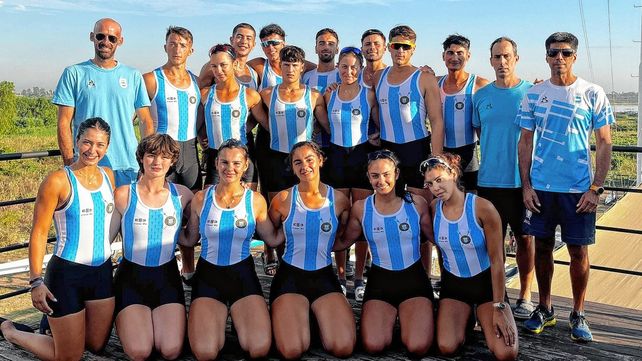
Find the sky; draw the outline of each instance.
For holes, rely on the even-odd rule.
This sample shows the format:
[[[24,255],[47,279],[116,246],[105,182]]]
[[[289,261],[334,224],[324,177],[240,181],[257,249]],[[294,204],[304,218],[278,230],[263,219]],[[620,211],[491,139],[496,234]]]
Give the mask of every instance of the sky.
[[[430,65],[439,74],[445,74],[441,43],[449,34],[458,33],[471,39],[471,58],[466,69],[494,81],[495,75],[489,63],[489,44],[499,36],[509,36],[517,42],[520,59],[516,72],[524,79],[549,78],[550,71],[545,61],[544,40],[555,31],[567,31],[576,35],[580,42],[574,73],[601,86],[608,92],[637,91],[640,60],[640,21],[642,0],[609,0],[588,0],[503,0],[435,0],[413,1],[353,0],[281,0],[267,1],[245,0],[153,0],[78,0],[0,0],[0,80],[12,81],[18,91],[35,86],[53,90],[64,67],[93,58],[93,48],[88,36],[96,20],[110,16],[122,24],[124,40],[115,57],[121,62],[147,72],[165,63],[166,56],[163,50],[165,30],[170,25],[187,27],[194,35],[195,53],[188,59],[188,67],[197,73],[207,59],[207,52],[213,44],[228,42],[233,26],[240,22],[250,22],[257,30],[270,23],[277,23],[285,29],[288,43],[302,47],[306,52],[306,59],[316,62],[314,51],[315,33],[328,26],[339,33],[340,46],[359,45],[362,32],[370,28],[379,28],[386,34],[392,27],[402,24],[411,26],[418,35],[416,51],[412,61],[416,65]],[[262,56],[262,51],[257,44],[250,58]],[[586,25],[583,29],[580,3]],[[383,59],[390,64],[389,54]],[[611,35],[609,39],[609,8]]]

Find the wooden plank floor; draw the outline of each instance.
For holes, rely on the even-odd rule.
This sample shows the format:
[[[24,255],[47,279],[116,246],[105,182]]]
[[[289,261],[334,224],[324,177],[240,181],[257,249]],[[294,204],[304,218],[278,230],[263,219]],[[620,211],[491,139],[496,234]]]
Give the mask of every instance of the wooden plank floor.
[[[519,360],[642,360],[642,310],[625,309],[602,304],[586,303],[587,315],[596,341],[588,344],[577,344],[570,340],[567,318],[572,305],[571,300],[554,296],[553,300],[558,320],[557,326],[546,329],[540,336],[527,333],[518,322],[520,349]],[[449,359],[462,360],[492,360],[493,358],[487,349],[481,331],[477,328],[469,336],[467,343],[458,356]],[[397,334],[394,344],[386,353],[375,356],[364,354],[359,345],[350,360],[411,360],[404,351]],[[122,360],[126,359],[116,335],[113,331],[107,347],[103,355],[96,355],[86,352],[84,360]],[[31,354],[12,345],[4,339],[0,339],[0,360],[36,360]],[[237,360],[245,358],[232,331],[228,321],[226,345],[219,359],[224,360]],[[334,359],[325,353],[317,340],[303,358],[307,360]],[[260,279],[267,297],[271,278],[264,275],[259,260],[255,258]],[[358,321],[361,306],[348,295]],[[446,360],[433,351],[423,360]],[[195,360],[187,349],[179,360]],[[509,295],[514,301],[515,291],[509,290]],[[276,360],[277,354],[272,352],[270,356]]]

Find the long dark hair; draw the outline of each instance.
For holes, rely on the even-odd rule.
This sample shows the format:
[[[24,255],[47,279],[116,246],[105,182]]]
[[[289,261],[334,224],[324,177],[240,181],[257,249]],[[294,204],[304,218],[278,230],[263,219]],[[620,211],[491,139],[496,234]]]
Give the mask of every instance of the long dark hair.
[[[394,164],[395,168],[395,172],[400,172],[399,165],[399,160],[397,156],[391,151],[387,149],[382,149],[368,154],[368,168],[371,163],[379,159],[386,159],[390,161]],[[407,190],[406,185],[402,178],[395,180],[395,185],[394,189],[395,195],[401,198],[408,203],[415,203],[411,193]]]

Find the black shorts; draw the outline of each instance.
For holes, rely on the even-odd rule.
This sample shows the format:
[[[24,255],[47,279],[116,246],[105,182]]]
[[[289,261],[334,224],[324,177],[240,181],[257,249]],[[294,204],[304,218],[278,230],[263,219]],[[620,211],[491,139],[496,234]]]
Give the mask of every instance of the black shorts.
[[[365,142],[354,147],[344,147],[331,143],[328,150],[326,162],[322,169],[328,170],[328,184],[336,189],[345,188],[372,189],[367,177],[367,170],[368,154],[372,148],[369,143]]]
[[[219,150],[209,148],[203,151],[207,153],[206,160],[206,174],[204,184],[207,185],[216,185],[219,181],[219,177],[218,173],[216,169],[216,158]],[[255,169],[254,162],[250,157],[248,168],[242,177],[242,181],[246,183],[258,183],[258,175]]]
[[[258,295],[263,297],[263,292],[255,268],[253,257],[249,256],[244,260],[235,264],[227,266],[218,266],[212,264],[201,257],[197,263],[192,290],[192,301],[200,297],[208,297],[219,301],[224,304],[230,306],[240,299],[252,295]]]
[[[424,161],[431,152],[430,142],[432,137],[428,136],[428,137],[406,143],[399,144],[382,140],[381,145],[381,149],[387,149],[395,153],[400,162],[399,167],[401,174],[399,181],[406,184],[408,187],[419,188],[423,188],[424,178],[419,169],[420,164]]]
[[[481,304],[493,301],[493,294],[491,272],[490,267],[486,270],[472,277],[466,278],[458,277],[450,273],[442,267],[441,274],[441,284],[440,299],[454,299],[468,304],[472,306]]]
[[[269,300],[271,305],[280,295],[291,293],[302,295],[307,298],[310,304],[319,298],[327,294],[335,292],[342,292],[341,286],[331,264],[316,271],[306,271],[282,261],[272,281]]]
[[[289,188],[296,184],[298,181],[297,177],[292,173],[291,166],[288,164],[287,159],[289,154],[280,152],[270,149],[264,151],[266,157],[262,161],[267,170],[264,170],[261,174],[261,184],[265,191],[275,193]]]
[[[269,131],[264,128],[260,125],[257,126],[256,140],[254,145],[254,149],[256,165],[256,170],[258,170],[258,173],[261,191],[267,199],[267,192],[265,189],[266,185],[264,180],[270,172],[270,170],[267,164],[267,160],[269,157],[268,153],[270,149],[270,136]]]
[[[522,188],[500,188],[478,187],[478,194],[479,196],[488,200],[495,206],[500,216],[502,223],[503,238],[506,235],[507,225],[510,225],[512,232],[516,237],[524,235],[522,226],[525,213],[525,207],[523,201],[522,192]]]
[[[377,266],[373,264],[369,272],[368,281],[366,285],[363,302],[370,300],[378,300],[383,301],[397,308],[402,302],[415,297],[424,297],[433,301],[434,298],[433,291],[430,281],[420,260],[403,270],[393,271]]]
[[[138,304],[146,306],[153,310],[158,307],[166,304],[177,303],[185,306],[185,301],[184,292],[176,258],[160,266],[152,267],[142,266],[123,258],[117,269],[114,279],[114,289],[116,297],[116,302],[115,315],[130,305]]]
[[[202,189],[201,169],[198,155],[197,142],[196,138],[182,142],[177,142],[180,150],[179,157],[173,168],[167,176],[168,181],[183,185],[192,190],[198,189]]]
[[[462,147],[452,148],[448,148],[444,147],[443,151],[458,155],[462,158],[460,164],[462,172],[461,180],[466,190],[472,191],[477,189],[477,185],[479,166],[479,161],[476,150],[476,142]]]
[[[114,296],[112,281],[112,266],[111,259],[109,259],[99,266],[91,266],[77,263],[66,260],[54,255],[48,263],[45,275],[45,284],[53,295],[57,298],[58,302],[48,301],[48,303],[53,312],[49,317],[61,317],[81,311],[85,308],[85,301],[106,299]]]

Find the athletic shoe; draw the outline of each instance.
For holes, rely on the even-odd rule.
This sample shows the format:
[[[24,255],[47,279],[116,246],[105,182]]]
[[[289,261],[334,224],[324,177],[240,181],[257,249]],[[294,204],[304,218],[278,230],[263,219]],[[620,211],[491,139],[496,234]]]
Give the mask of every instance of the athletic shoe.
[[[348,278],[350,278],[354,277],[355,273],[354,267],[350,262],[346,262],[345,272],[345,276]]]
[[[345,279],[341,279],[339,280],[342,292],[345,297],[347,294],[347,286],[346,288],[347,281]]]
[[[513,310],[513,314],[515,319],[526,320],[528,319],[535,308],[530,300],[518,299],[515,306]]]
[[[354,282],[355,288],[354,292],[355,296],[355,300],[358,302],[362,302],[364,297],[365,291],[365,287],[362,280],[355,280]]]
[[[569,323],[571,330],[571,339],[578,342],[589,342],[593,341],[592,333],[591,333],[588,322],[586,320],[584,312],[572,311],[569,318]]]
[[[194,280],[193,275],[194,277],[195,272],[191,272],[189,273],[184,273],[181,275],[181,279],[183,283],[183,288],[186,290],[191,290],[193,285]]]
[[[528,320],[524,321],[524,325],[527,330],[533,333],[538,334],[542,332],[545,327],[554,326],[556,323],[553,306],[549,312],[544,305],[538,305],[535,309],[531,314]]]

